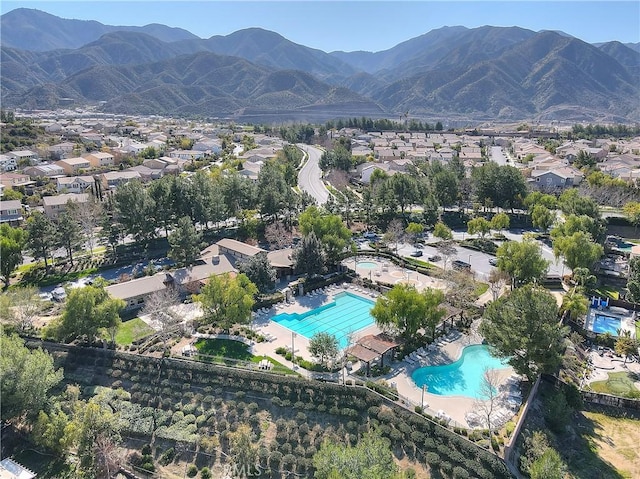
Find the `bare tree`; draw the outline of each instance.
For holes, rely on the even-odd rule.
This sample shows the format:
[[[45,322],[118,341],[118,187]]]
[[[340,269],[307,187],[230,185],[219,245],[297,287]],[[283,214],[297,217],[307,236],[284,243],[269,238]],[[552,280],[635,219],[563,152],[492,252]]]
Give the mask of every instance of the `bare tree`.
[[[270,224],[265,227],[265,238],[270,244],[275,246],[280,249],[290,246],[292,242],[292,232],[284,226],[283,222],[277,221]]]
[[[173,287],[168,287],[164,289],[153,293],[145,300],[145,305],[142,312],[143,315],[148,315],[153,323],[162,335],[165,341],[168,335],[175,327],[178,323],[180,318],[175,311],[175,306],[179,304],[180,297],[177,288]]]
[[[452,269],[447,272],[446,276],[446,280],[450,282],[450,285],[446,291],[445,294],[446,301],[453,306],[465,310],[472,305],[477,300],[476,291],[476,284],[472,275],[464,271],[457,271]]]
[[[384,236],[384,241],[387,243],[395,242],[395,251],[397,255],[398,249],[398,243],[404,240],[405,232],[402,221],[398,219],[393,219],[390,223]]]
[[[43,308],[43,303],[38,294],[37,288],[30,286],[12,289],[0,297],[0,319],[14,325],[21,331],[25,331],[31,328],[34,321]]]
[[[493,297],[493,301],[497,300],[504,287],[510,284],[510,278],[508,274],[502,271],[497,269],[493,269],[489,275],[488,281],[491,292]]]
[[[442,241],[438,244],[437,249],[439,253],[443,259],[443,268],[446,272],[447,266],[457,252],[455,244],[452,240],[445,240],[447,241]]]
[[[95,440],[93,448],[95,456],[96,468],[98,473],[97,477],[104,478],[112,478],[119,469],[124,460],[122,451],[117,447],[112,438],[104,434],[99,434]]]
[[[78,222],[85,237],[90,250],[91,255],[93,255],[93,249],[95,245],[96,235],[96,229],[100,226],[104,209],[102,203],[98,202],[96,198],[92,195],[89,195],[88,200],[83,203],[75,202],[72,212],[74,219]]]
[[[501,384],[500,376],[498,370],[485,368],[483,376],[480,384],[479,397],[474,403],[474,409],[482,418],[483,424],[489,431],[490,438],[493,430],[495,413],[499,405],[499,388]]]

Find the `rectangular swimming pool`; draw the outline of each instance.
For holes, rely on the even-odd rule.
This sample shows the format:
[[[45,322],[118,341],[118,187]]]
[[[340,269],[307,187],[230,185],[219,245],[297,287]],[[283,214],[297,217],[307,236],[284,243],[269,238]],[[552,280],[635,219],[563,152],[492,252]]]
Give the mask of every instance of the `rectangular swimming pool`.
[[[621,320],[620,318],[603,315],[596,313],[595,316],[592,327],[592,331],[596,333],[609,333],[613,336],[618,337],[618,331],[621,327]]]
[[[341,292],[334,296],[334,301],[304,313],[281,313],[274,316],[271,320],[309,339],[317,332],[325,332],[335,335],[341,348],[345,348],[347,344],[347,335],[374,324],[374,320],[370,312],[375,303],[363,297],[346,292]]]

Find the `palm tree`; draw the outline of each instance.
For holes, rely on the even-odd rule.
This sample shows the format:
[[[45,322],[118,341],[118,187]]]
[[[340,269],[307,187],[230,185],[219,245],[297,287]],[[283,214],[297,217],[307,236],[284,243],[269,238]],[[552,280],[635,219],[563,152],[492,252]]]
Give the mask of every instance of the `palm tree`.
[[[573,322],[579,317],[586,314],[588,309],[588,301],[585,296],[574,289],[574,290],[564,296],[562,304],[560,309],[563,314],[567,312],[569,313],[569,317]]]

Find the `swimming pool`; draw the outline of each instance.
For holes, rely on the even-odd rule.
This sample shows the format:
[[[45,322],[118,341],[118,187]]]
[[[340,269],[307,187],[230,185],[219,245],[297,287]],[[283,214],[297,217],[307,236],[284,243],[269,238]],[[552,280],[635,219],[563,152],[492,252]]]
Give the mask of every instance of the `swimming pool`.
[[[422,367],[413,372],[412,379],[418,387],[427,386],[427,392],[438,395],[449,396],[464,396],[472,398],[480,398],[481,392],[481,384],[485,369],[503,369],[508,366],[506,362],[492,356],[487,346],[481,345],[472,345],[464,348],[461,357],[454,363],[443,365]]]
[[[596,333],[609,333],[613,336],[618,336],[618,331],[621,327],[621,319],[619,318],[597,314],[596,312],[594,319],[592,327],[592,331]]]
[[[304,313],[280,313],[270,319],[276,322],[300,335],[310,339],[316,332],[325,332],[335,335],[339,342],[340,348],[345,348],[347,344],[347,334],[357,331],[373,324],[374,320],[369,311],[374,306],[374,302],[363,297],[346,292],[341,292],[334,296],[334,301]]]
[[[377,263],[368,261],[360,261],[362,262],[357,262],[357,267],[365,269],[373,269],[377,267],[378,266]]]

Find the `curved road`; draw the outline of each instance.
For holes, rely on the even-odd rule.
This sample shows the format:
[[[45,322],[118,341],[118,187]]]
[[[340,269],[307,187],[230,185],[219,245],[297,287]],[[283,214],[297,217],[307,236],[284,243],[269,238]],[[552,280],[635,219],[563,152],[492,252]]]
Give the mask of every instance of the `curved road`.
[[[308,154],[308,160],[298,174],[298,184],[302,190],[306,191],[315,198],[319,205],[326,203],[330,195],[321,178],[322,172],[319,166],[319,161],[323,152],[318,148],[303,144],[296,145]]]

